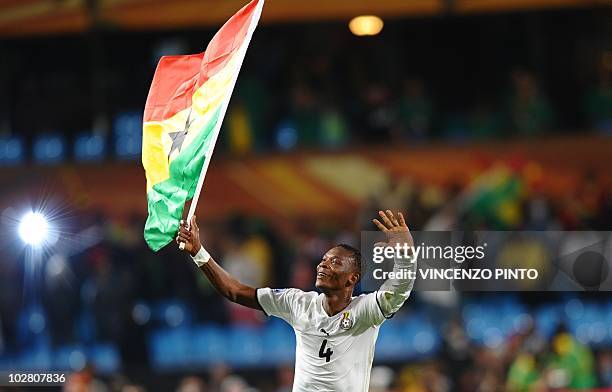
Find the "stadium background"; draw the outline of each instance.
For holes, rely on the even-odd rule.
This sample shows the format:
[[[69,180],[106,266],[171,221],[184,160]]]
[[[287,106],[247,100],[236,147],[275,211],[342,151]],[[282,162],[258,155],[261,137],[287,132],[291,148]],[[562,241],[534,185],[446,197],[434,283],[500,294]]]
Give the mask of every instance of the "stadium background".
[[[600,1],[534,0],[309,1],[269,0],[243,66],[197,212],[208,250],[233,274],[254,286],[313,288],[313,267],[331,243],[357,243],[360,230],[372,230],[369,221],[378,207],[404,210],[411,229],[609,230],[612,217],[612,30],[610,3]],[[221,23],[241,6],[240,1],[76,0],[8,0],[0,3],[0,250],[0,369],[64,369],[73,371],[68,390],[88,390],[290,391],[295,341],[289,326],[221,299],[186,257],[171,246],[157,254],[148,251],[141,235],[146,211],[144,175],[139,163],[142,109],[157,60],[161,54],[192,53],[202,50]],[[383,326],[377,346],[371,391],[485,391],[612,387],[612,299],[605,293],[415,293],[395,318]],[[34,266],[16,235],[14,217],[29,208],[43,207],[61,231],[58,241]],[[386,21],[381,35],[356,38],[347,27],[349,19],[360,14],[377,14]],[[545,245],[535,242],[508,249],[516,255],[541,255],[531,262],[547,263]]]

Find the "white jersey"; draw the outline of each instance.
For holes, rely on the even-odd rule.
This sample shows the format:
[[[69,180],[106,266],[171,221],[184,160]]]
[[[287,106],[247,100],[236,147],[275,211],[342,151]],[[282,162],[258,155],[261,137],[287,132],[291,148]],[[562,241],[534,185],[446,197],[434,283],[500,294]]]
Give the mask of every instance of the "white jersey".
[[[257,290],[257,298],[261,307],[267,315],[279,317],[286,321],[293,327],[296,337],[296,355],[295,374],[293,392],[327,391],[332,392],[353,392],[368,391],[370,375],[376,341],[380,325],[394,314],[408,297],[413,285],[413,281],[387,280],[379,291],[354,297],[344,310],[333,316],[328,316],[323,307],[324,295],[314,292],[307,292],[297,289],[277,289],[263,288]],[[416,268],[416,263],[411,263],[407,268]]]

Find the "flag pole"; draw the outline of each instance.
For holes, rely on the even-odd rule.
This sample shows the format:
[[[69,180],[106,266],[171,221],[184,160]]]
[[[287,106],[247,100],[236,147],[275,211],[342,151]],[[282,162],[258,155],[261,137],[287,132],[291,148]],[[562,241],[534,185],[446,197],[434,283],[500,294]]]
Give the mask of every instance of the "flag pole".
[[[196,189],[190,207],[187,217],[187,224],[189,224],[194,213],[198,202],[205,177],[208,169],[221,127],[232,94],[248,48],[253,34],[260,18],[263,6],[265,0],[259,0],[251,20],[246,43],[241,50],[238,71],[233,77],[230,92],[223,102],[220,113],[219,120],[215,126],[212,139],[205,157],[202,170],[200,174]],[[179,244],[184,247],[184,243]]]

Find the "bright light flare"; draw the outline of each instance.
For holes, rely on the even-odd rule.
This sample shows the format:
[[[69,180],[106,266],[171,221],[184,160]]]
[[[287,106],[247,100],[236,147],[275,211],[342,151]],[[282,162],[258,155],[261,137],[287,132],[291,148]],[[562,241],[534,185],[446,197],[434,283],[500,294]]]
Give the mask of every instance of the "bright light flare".
[[[349,23],[349,28],[352,33],[357,36],[372,36],[376,35],[380,33],[384,25],[383,21],[380,17],[373,15],[364,15],[353,18]]]
[[[44,242],[47,237],[49,225],[45,217],[41,213],[35,212],[29,212],[20,220],[18,232],[22,240],[27,244],[35,246],[39,245]]]

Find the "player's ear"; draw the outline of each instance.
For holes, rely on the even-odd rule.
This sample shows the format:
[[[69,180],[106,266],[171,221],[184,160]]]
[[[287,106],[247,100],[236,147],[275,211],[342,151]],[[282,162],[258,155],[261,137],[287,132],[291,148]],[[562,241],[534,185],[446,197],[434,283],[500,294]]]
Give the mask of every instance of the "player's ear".
[[[352,286],[356,285],[360,278],[360,274],[356,272],[353,272],[349,277],[348,281],[348,285]]]

